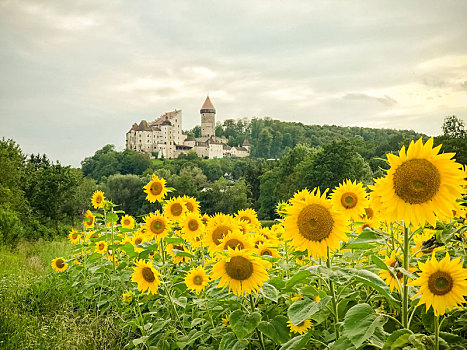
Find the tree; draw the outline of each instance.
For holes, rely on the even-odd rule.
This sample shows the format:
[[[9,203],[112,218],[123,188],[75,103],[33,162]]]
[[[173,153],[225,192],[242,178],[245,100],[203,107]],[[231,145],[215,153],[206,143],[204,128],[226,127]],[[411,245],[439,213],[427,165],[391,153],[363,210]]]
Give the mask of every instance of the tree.
[[[452,138],[465,138],[466,136],[466,132],[464,126],[464,122],[460,119],[453,115],[454,116],[449,116],[445,118],[442,127],[443,132],[444,136]]]

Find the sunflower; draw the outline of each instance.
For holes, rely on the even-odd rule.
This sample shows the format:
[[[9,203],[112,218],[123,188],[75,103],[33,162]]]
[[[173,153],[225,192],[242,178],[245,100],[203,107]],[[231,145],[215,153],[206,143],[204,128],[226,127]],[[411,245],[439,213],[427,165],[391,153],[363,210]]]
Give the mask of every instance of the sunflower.
[[[262,236],[265,237],[268,242],[272,245],[278,245],[279,241],[277,236],[276,233],[269,228],[267,227],[263,227],[259,229],[257,233]]]
[[[144,192],[148,194],[146,198],[149,202],[154,203],[154,202],[163,200],[165,196],[166,196],[168,192],[165,186],[166,184],[166,180],[162,178],[158,179],[160,178],[154,174],[152,176],[152,180],[147,184],[142,188],[144,188]]]
[[[127,235],[124,235],[121,241],[120,242],[121,245],[126,245],[124,244],[128,243],[132,244],[132,237]]]
[[[194,291],[198,294],[208,285],[209,278],[205,270],[202,266],[198,266],[198,267],[191,269],[187,274],[184,280],[184,281],[186,285],[189,290]]]
[[[367,193],[363,187],[362,183],[356,183],[356,181],[352,182],[351,180],[345,180],[344,182],[334,189],[331,195],[331,201],[335,209],[340,211],[349,218],[357,219],[361,215],[365,214],[365,209],[368,205]]]
[[[262,287],[263,283],[268,280],[269,276],[266,269],[269,265],[268,263],[260,258],[253,256],[246,250],[233,250],[229,248],[228,251],[228,256],[224,256],[212,267],[212,280],[220,279],[218,286],[224,289],[229,285],[229,291],[232,290],[235,295],[240,296],[252,293],[253,291],[256,295],[260,287]]]
[[[245,235],[250,233],[251,232],[257,228],[255,228],[247,221],[245,220],[238,220],[238,218],[236,218],[236,221],[238,225],[241,230]]]
[[[85,218],[84,223],[85,229],[89,229],[94,228],[95,220],[95,218],[93,214],[90,210],[87,210],[84,215]]]
[[[130,291],[126,293],[123,293],[122,295],[123,301],[128,304],[130,304],[131,303],[133,299],[133,295],[131,291]]]
[[[436,230],[425,229],[420,233],[413,235],[413,240],[416,245],[417,246],[411,247],[410,253],[413,255],[414,253],[418,257],[422,256],[425,254],[439,251],[444,249],[444,247],[437,247],[436,234]]]
[[[81,236],[76,229],[73,228],[69,233],[68,237],[70,241],[71,244],[78,244],[80,242]]]
[[[164,203],[163,209],[168,218],[172,220],[173,221],[177,221],[181,220],[185,213],[186,209],[185,203],[181,197],[174,197],[169,200],[165,205]]]
[[[144,218],[145,222],[145,227],[148,231],[148,235],[152,235],[157,242],[167,236],[169,227],[168,226],[167,218],[158,211],[154,212]]]
[[[244,249],[252,249],[253,247],[252,243],[249,241],[248,236],[242,234],[242,233],[239,229],[235,229],[227,234],[220,240],[220,244],[213,249],[216,251],[224,251],[230,249],[228,248],[241,250]]]
[[[260,256],[264,256],[275,257],[275,258],[280,256],[277,250],[273,248],[269,247],[267,243],[260,243],[257,248],[253,250],[256,254]]]
[[[135,233],[132,238],[132,243],[135,248],[135,252],[139,253],[143,251],[144,249],[138,246],[141,244],[146,241],[146,235],[145,235],[139,231]]]
[[[203,214],[201,218],[202,221],[204,225],[207,225],[209,220],[210,220],[210,216],[206,214]]]
[[[250,240],[255,248],[257,248],[262,244],[269,243],[267,238],[263,235],[258,233],[254,233],[249,236]]]
[[[200,237],[203,233],[204,229],[204,225],[199,214],[195,212],[188,212],[181,223],[181,228],[182,236],[190,240],[191,238]]]
[[[403,275],[400,271],[396,273],[397,280],[392,273],[386,270],[380,270],[380,276],[390,288],[391,293],[396,288],[400,293],[399,285],[402,285]],[[383,259],[386,265],[391,268],[395,268],[402,267],[402,263],[396,255],[394,250],[389,257],[387,256]],[[409,272],[413,272],[417,269],[413,266],[409,266]]]
[[[421,273],[419,278],[408,284],[414,286],[419,286],[420,290],[415,294],[413,298],[422,295],[418,305],[426,304],[426,311],[432,306],[435,316],[445,314],[446,308],[450,310],[455,307],[466,302],[464,298],[467,294],[467,270],[462,267],[461,257],[451,260],[448,252],[442,260],[438,262],[434,254],[432,255],[431,260],[427,260],[426,263],[418,262]]]
[[[183,261],[186,262],[190,261],[191,258],[186,256],[177,256],[175,251],[174,250],[182,251],[183,252],[187,252],[187,251],[183,245],[178,245],[168,244],[166,248],[166,252],[171,256],[174,263],[174,264],[178,264]]]
[[[310,191],[306,188],[304,189],[299,191],[295,193],[291,199],[292,200],[300,200],[298,201],[304,200],[309,197],[310,193]],[[288,208],[284,208],[285,210]]]
[[[223,318],[221,318],[221,323],[222,327],[231,327],[230,323],[230,319],[229,315],[227,315]]]
[[[210,252],[214,250],[217,245],[221,244],[221,239],[225,236],[230,232],[238,228],[238,223],[230,215],[222,214],[217,214],[210,219],[206,228],[206,233],[203,240],[204,242],[204,246],[207,246]]]
[[[100,254],[104,254],[106,253],[108,249],[108,245],[106,241],[98,241],[100,242],[96,242],[95,250],[94,251]]]
[[[287,209],[290,205],[288,202],[281,201],[276,204],[275,210],[276,212],[280,217],[284,217],[286,213]]]
[[[54,270],[58,272],[62,272],[66,270],[68,266],[68,265],[63,258],[55,258],[54,260],[53,258],[51,265]]]
[[[131,281],[138,283],[137,289],[144,293],[147,289],[148,294],[156,294],[160,283],[159,276],[159,272],[153,267],[152,262],[144,262],[144,260],[138,260],[136,263],[136,267],[132,267],[135,272],[131,275]]]
[[[290,332],[302,334],[306,332],[312,327],[311,321],[312,320],[308,319],[302,322],[297,325],[294,325],[290,320],[288,321],[287,322],[288,327],[290,328]]]
[[[239,210],[235,216],[236,219],[240,220],[244,220],[248,222],[252,227],[259,227],[260,223],[258,219],[256,211],[254,209],[248,208],[249,209]]]
[[[95,231],[89,231],[85,236],[86,241],[93,240],[95,240],[99,238],[100,237],[98,233]]]
[[[433,226],[436,226],[436,216],[445,217],[452,217],[452,212],[455,208],[456,199],[461,198],[463,191],[462,187],[465,183],[462,167],[452,159],[455,154],[451,153],[438,154],[441,145],[433,148],[433,138],[430,138],[424,145],[421,138],[415,143],[411,142],[406,152],[403,146],[398,155],[387,154],[390,168],[387,175],[375,189],[381,194],[382,209],[388,221],[397,221],[404,220],[404,224],[423,225],[427,222]]]
[[[102,208],[104,205],[105,197],[103,192],[99,190],[93,193],[91,200],[91,202],[94,208],[97,209]]]
[[[129,229],[133,229],[135,225],[135,221],[133,217],[128,215],[126,215],[122,217],[120,223],[122,227],[122,228]]]
[[[300,250],[307,249],[309,254],[313,255],[316,258],[327,256],[327,248],[331,249],[338,249],[340,246],[340,241],[347,241],[348,237],[345,233],[346,228],[344,215],[333,208],[331,202],[325,198],[325,193],[321,194],[319,189],[315,189],[302,200],[291,200],[291,206],[288,210],[288,215],[284,220],[284,224],[285,230],[282,236],[284,240],[291,240],[290,244],[294,248]]]
[[[190,197],[185,195],[184,196],[180,198],[182,199],[184,203],[187,210],[188,211],[194,213],[196,213],[200,211],[200,209],[199,202],[194,197]]]

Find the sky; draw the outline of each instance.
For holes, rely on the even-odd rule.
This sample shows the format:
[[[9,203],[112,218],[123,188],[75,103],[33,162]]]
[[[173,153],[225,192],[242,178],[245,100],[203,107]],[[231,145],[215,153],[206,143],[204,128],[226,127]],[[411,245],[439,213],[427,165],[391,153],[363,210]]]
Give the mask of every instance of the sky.
[[[82,160],[107,144],[114,144],[119,151],[125,147],[125,135],[134,122],[150,121],[170,110],[182,109],[184,131],[200,124],[200,108],[208,94],[217,110],[217,119],[262,117],[313,124],[327,124],[413,130],[435,136],[440,134],[444,117],[453,114],[467,122],[467,1],[294,1],[257,0],[181,1],[82,1],[0,0],[0,137],[15,139],[25,153],[44,153],[63,164],[79,167]]]

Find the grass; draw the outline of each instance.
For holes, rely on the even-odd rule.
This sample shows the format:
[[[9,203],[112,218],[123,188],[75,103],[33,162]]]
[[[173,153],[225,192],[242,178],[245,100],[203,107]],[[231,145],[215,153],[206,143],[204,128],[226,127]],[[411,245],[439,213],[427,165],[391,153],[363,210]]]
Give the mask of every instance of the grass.
[[[71,282],[60,280],[50,267],[50,263],[53,258],[60,256],[70,256],[71,246],[65,239],[59,239],[54,241],[20,242],[16,248],[0,247],[0,349],[121,349],[128,342],[129,332],[125,332],[115,315],[111,313],[104,314],[84,300],[77,298],[71,291]]]

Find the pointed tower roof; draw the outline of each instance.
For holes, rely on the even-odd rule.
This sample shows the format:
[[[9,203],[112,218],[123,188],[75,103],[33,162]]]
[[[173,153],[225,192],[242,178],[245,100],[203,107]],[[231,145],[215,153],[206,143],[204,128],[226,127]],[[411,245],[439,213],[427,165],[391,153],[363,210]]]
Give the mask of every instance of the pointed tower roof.
[[[215,113],[216,111],[208,95],[202,107],[201,108],[200,112],[203,113]]]

